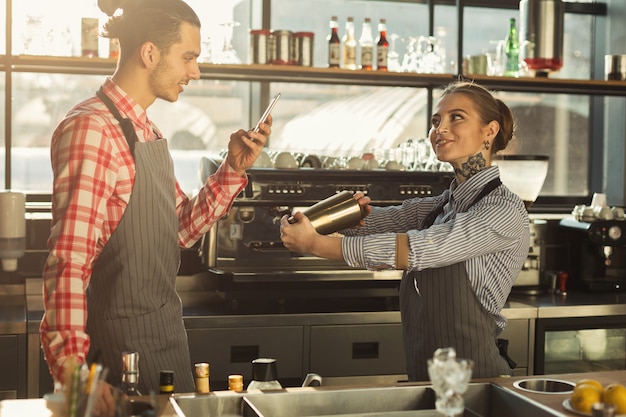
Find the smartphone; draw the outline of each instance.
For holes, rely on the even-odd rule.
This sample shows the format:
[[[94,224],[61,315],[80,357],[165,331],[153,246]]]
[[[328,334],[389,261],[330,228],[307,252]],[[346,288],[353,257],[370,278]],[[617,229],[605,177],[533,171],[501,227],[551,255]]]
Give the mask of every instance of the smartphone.
[[[257,132],[259,131],[259,125],[264,122],[271,112],[281,95],[279,91],[273,98],[260,118],[255,127],[252,131]]]

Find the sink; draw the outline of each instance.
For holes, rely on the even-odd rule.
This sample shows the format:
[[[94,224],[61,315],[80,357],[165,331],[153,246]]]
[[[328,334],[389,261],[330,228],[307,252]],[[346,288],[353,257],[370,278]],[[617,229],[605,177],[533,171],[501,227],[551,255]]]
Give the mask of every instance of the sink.
[[[538,378],[539,379],[527,379],[516,381],[513,385],[518,389],[534,393],[553,394],[561,394],[572,393],[575,386],[575,384],[571,382],[562,380]]]
[[[178,417],[238,417],[242,416],[242,400],[244,393],[240,392],[224,391],[215,391],[208,394],[175,394],[170,397],[170,401]]]
[[[179,417],[306,417],[401,417],[405,416],[442,417],[435,409],[435,393],[429,386],[406,383],[392,386],[343,388],[337,387],[319,387],[289,388],[273,391],[255,391],[236,393],[225,391],[213,392],[207,395],[183,394],[175,394],[170,398]],[[491,383],[471,383],[465,395],[465,417],[545,417],[562,415],[513,391]]]

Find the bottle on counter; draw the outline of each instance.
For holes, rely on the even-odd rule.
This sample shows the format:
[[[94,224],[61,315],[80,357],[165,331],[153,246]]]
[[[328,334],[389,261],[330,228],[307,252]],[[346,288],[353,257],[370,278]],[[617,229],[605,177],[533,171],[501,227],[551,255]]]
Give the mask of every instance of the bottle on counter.
[[[378,36],[376,42],[376,58],[377,70],[382,71],[388,71],[388,66],[387,61],[388,57],[389,43],[387,39],[386,19],[381,18],[378,25]]]
[[[237,392],[243,391],[243,376],[239,374],[233,374],[228,376],[228,390],[232,391]]]
[[[332,16],[330,23],[330,32],[327,39],[328,41],[328,66],[331,68],[339,68],[341,61],[341,42],[338,33],[338,25],[337,16]]]
[[[272,390],[283,389],[277,378],[277,369],[276,360],[271,358],[259,358],[252,361],[252,380],[246,390]]]
[[[344,35],[342,39],[342,60],[341,67],[345,69],[349,69],[353,70],[357,69],[356,54],[357,45],[357,41],[355,37],[355,30],[353,17],[348,17],[346,22],[345,31]]]
[[[139,365],[138,367],[139,356],[138,352],[132,351],[122,352],[122,372],[121,391],[130,397],[135,396],[140,396],[142,395],[137,388],[139,376]]]
[[[202,394],[206,394],[210,392],[209,375],[209,363],[195,363],[195,375],[196,393]]]
[[[515,18],[511,18],[509,31],[505,40],[504,51],[505,49],[505,58],[506,58],[504,75],[511,77],[519,77],[519,51],[520,47]]]
[[[359,40],[360,57],[361,69],[366,70],[372,70],[374,62],[374,41],[372,33],[371,19],[366,17],[363,23],[361,33]]]
[[[161,370],[159,376],[160,394],[164,394],[168,395],[174,393],[174,372],[169,370]]]

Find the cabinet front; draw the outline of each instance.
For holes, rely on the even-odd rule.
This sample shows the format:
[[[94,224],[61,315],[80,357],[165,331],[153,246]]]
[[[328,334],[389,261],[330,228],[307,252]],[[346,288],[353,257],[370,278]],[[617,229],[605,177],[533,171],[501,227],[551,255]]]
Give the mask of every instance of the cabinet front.
[[[301,385],[303,377],[303,328],[299,326],[286,326],[284,327],[218,328],[204,329],[187,329],[191,359],[191,363],[206,362],[210,364],[210,390],[224,390],[228,388],[228,374],[240,374],[244,376],[244,389],[252,379],[252,360],[263,357],[276,359],[278,378],[283,386]]]
[[[26,371],[25,354],[25,345],[23,335],[0,335],[0,368],[3,372],[0,372],[0,400],[7,399],[23,398],[26,394],[25,389]]]
[[[406,375],[404,350],[402,340],[402,327],[400,323],[394,324],[317,326],[311,327],[310,371],[319,374],[324,378],[330,377],[372,376],[381,375]]]

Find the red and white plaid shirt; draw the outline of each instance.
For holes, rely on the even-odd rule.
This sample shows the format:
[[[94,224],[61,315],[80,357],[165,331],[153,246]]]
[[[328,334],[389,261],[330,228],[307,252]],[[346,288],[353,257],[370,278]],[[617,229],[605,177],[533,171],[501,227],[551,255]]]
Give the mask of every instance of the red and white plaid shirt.
[[[54,176],[51,233],[48,243],[49,254],[44,269],[44,298],[45,312],[40,328],[43,350],[55,381],[63,381],[63,362],[72,355],[84,362],[89,349],[89,337],[85,332],[87,313],[86,294],[94,263],[120,221],[130,199],[135,175],[134,160],[118,122],[114,118],[101,100],[95,96],[74,107],[54,131],[51,147],[51,159]],[[247,184],[247,178],[239,176],[225,161],[214,175],[210,177],[196,196],[190,200],[176,182],[176,210],[179,220],[178,244],[182,247],[191,247],[218,220],[228,212],[235,198]],[[149,120],[145,111],[109,78],[104,83],[104,92],[111,99],[122,116],[132,120],[140,143],[161,139],[161,133]]]

